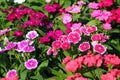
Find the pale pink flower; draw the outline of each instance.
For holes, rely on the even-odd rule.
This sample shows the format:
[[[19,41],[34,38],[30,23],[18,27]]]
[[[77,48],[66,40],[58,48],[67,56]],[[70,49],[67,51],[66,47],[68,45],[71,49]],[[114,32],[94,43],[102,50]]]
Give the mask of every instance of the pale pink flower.
[[[77,3],[80,7],[81,6],[85,4],[87,3],[85,2],[81,0],[82,1],[78,1]]]
[[[105,74],[101,76],[101,80],[117,80],[116,77],[109,73],[107,74]]]
[[[98,53],[103,54],[105,53],[107,48],[103,45],[99,44],[97,44],[93,46],[94,51]]]
[[[103,29],[107,30],[111,30],[112,28],[110,23],[106,23],[102,25]]]
[[[54,41],[52,43],[52,47],[57,49],[61,48],[62,42],[59,40]]]
[[[77,32],[70,32],[68,35],[68,41],[72,43],[77,44],[81,39],[80,34]]]
[[[90,45],[89,42],[84,42],[79,45],[79,49],[82,53],[83,52],[87,50],[90,49]]]
[[[31,52],[35,51],[35,48],[32,46],[26,46],[23,50],[23,52]]]
[[[98,9],[99,8],[99,4],[94,2],[90,2],[88,5],[88,7],[94,9]]]
[[[64,24],[66,24],[72,21],[72,15],[68,14],[69,13],[65,13],[62,17],[62,20]]]
[[[7,72],[7,73],[6,77],[15,76],[17,76],[17,71],[14,69],[10,70]]]
[[[67,12],[74,13],[75,14],[80,12],[81,11],[79,6],[75,5],[71,5],[73,6],[69,6],[66,10]]]
[[[26,38],[30,39],[34,39],[34,38],[38,37],[38,33],[35,31],[31,31],[26,34]]]

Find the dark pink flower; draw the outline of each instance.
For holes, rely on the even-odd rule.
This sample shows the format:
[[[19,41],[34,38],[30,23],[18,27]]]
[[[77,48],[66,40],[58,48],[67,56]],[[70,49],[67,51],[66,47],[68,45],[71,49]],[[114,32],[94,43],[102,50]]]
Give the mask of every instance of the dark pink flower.
[[[63,50],[67,50],[70,49],[70,43],[68,42],[63,42],[61,46],[61,47]]]
[[[68,35],[68,41],[72,43],[77,44],[81,39],[80,34],[77,32],[70,32]]]
[[[23,32],[18,30],[14,32],[13,35],[13,36],[20,37],[23,35]]]
[[[57,40],[53,42],[52,43],[52,47],[57,49],[61,48],[62,42],[58,40]]]
[[[89,42],[84,42],[79,45],[79,49],[82,53],[83,52],[87,50],[90,49],[90,45]]]
[[[98,53],[103,54],[106,52],[106,47],[105,46],[100,44],[97,44],[93,46],[94,51]]]

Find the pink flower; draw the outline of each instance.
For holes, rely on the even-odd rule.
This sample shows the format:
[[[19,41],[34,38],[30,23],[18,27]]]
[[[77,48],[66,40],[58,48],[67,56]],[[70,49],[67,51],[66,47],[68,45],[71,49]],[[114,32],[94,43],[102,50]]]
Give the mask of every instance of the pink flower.
[[[40,37],[39,40],[41,44],[49,43],[50,42],[50,38],[47,36],[42,36],[44,37]]]
[[[87,80],[87,78],[79,77],[77,78],[74,79],[76,80]]]
[[[78,63],[74,60],[72,60],[67,63],[65,68],[67,71],[74,72],[78,69]]]
[[[113,5],[114,1],[115,0],[103,0],[99,3],[100,5],[100,7],[109,7]]]
[[[98,9],[99,8],[99,4],[94,2],[90,2],[88,5],[88,7],[94,9]]]
[[[73,43],[76,44],[81,40],[80,34],[76,32],[70,32],[68,35],[68,41]]]
[[[85,2],[81,0],[82,1],[78,1],[77,3],[80,7],[81,6],[85,4],[87,3]]]
[[[52,43],[52,47],[57,49],[61,48],[62,42],[58,40],[57,40],[53,42]]]
[[[17,76],[10,76],[6,78],[2,78],[1,80],[20,80],[18,78],[20,77]]]
[[[36,39],[34,38],[38,37],[38,33],[35,31],[31,31],[26,34],[26,38],[31,39]]]
[[[63,59],[65,60],[62,61],[62,64],[67,64],[71,59],[71,57],[69,56],[65,56],[67,57]]]
[[[50,6],[49,4],[45,6],[45,10],[49,13],[56,12],[56,8],[51,5]]]
[[[106,23],[102,25],[103,29],[107,30],[111,30],[112,26],[111,28],[111,24],[107,23]]]
[[[109,74],[105,74],[101,76],[101,80],[116,80],[116,76],[115,78],[112,74],[108,73]]]
[[[22,40],[22,41],[17,43],[17,48],[15,49],[19,52],[31,52],[35,50],[36,49],[32,46],[29,46],[34,42],[32,42],[28,40]]]
[[[61,47],[63,50],[67,50],[70,49],[70,43],[68,42],[63,42],[61,46]]]
[[[15,69],[11,69],[13,70],[9,70],[7,73],[7,76],[5,77],[16,76],[17,76],[17,73]]]
[[[50,47],[47,51],[47,55],[49,55],[54,54],[52,55],[57,55],[58,51],[57,53],[57,49],[56,51],[55,49]]]
[[[5,48],[6,50],[10,50],[16,47],[16,43],[12,42],[9,42],[7,46]]]
[[[75,14],[80,12],[81,11],[79,6],[75,5],[71,5],[73,6],[69,6],[66,10],[67,12],[74,13]]]
[[[106,47],[100,44],[97,44],[93,46],[94,51],[98,53],[103,54],[106,52]]]
[[[35,51],[35,48],[32,46],[26,46],[23,50],[23,52],[31,52]]]
[[[64,24],[66,24],[72,21],[72,16],[70,14],[66,13],[62,16],[62,20]]]
[[[13,35],[13,36],[20,37],[23,35],[23,32],[18,30],[14,32]]]
[[[82,53],[83,52],[87,50],[90,49],[90,45],[89,42],[84,42],[79,45],[79,49]]]
[[[106,67],[110,67],[108,66],[111,65],[114,67],[118,66],[120,64],[120,60],[119,57],[114,54],[115,55],[108,54],[110,55],[105,55],[104,58],[105,62],[104,60],[104,64]]]
[[[94,41],[100,41],[101,39],[101,35],[99,34],[94,34],[96,35],[92,35],[91,40]]]
[[[29,70],[37,68],[38,65],[38,61],[35,59],[30,59],[28,60],[24,63],[25,67]]]

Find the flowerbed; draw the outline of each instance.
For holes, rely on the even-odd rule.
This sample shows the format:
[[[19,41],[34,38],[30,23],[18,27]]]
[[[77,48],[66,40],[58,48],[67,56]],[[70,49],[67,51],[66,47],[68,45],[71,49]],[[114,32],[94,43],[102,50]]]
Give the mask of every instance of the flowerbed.
[[[0,17],[1,17],[0,21],[1,25],[0,30],[0,76],[1,80],[120,80],[120,51],[120,24],[120,7],[119,9],[120,1],[118,0],[96,0],[92,1],[86,0],[43,0],[39,1],[29,0],[0,0]]]

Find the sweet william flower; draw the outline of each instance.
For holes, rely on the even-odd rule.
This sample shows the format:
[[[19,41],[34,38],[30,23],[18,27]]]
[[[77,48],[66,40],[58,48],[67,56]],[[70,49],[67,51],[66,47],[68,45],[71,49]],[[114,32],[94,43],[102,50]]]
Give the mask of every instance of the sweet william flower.
[[[38,65],[38,61],[35,59],[30,59],[28,60],[24,63],[25,67],[29,70],[37,68]]]
[[[74,60],[72,60],[67,63],[65,68],[67,71],[74,72],[78,69],[78,63]]]
[[[72,43],[77,44],[81,39],[80,34],[77,32],[70,32],[68,35],[68,41]]]
[[[34,38],[38,37],[38,33],[35,31],[31,31],[26,34],[26,38],[31,39],[36,39]]]
[[[14,32],[13,35],[13,36],[20,37],[23,35],[23,32],[18,30]]]
[[[9,70],[7,73],[7,76],[5,77],[16,76],[17,76],[17,71],[15,69],[11,69],[13,70]]]
[[[98,53],[103,54],[106,52],[106,47],[105,46],[100,44],[97,44],[93,46],[94,51]]]
[[[14,4],[15,3],[21,4],[26,1],[24,0],[14,0]]]
[[[83,52],[87,50],[90,49],[90,45],[89,42],[84,42],[79,45],[79,49],[82,53]]]
[[[63,42],[61,46],[61,47],[63,50],[67,50],[70,49],[70,43],[68,42]]]
[[[102,25],[103,29],[107,30],[111,30],[112,29],[111,24],[107,23],[106,23]]]
[[[70,23],[72,20],[72,15],[71,15],[67,13],[66,13],[62,16],[62,20],[64,24]]]

